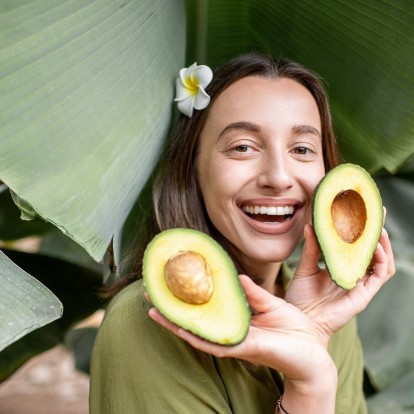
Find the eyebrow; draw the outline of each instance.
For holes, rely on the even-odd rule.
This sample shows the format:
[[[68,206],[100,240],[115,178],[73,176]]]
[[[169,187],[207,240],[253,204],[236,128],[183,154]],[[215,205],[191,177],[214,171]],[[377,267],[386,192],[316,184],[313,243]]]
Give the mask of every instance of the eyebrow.
[[[250,122],[242,121],[238,121],[240,122],[235,122],[228,125],[221,131],[219,135],[218,140],[228,132],[232,130],[245,130],[253,132],[260,132],[260,126],[256,124]],[[299,136],[303,135],[310,134],[314,135],[318,137],[322,137],[320,131],[316,128],[310,125],[295,125],[292,129],[293,134]]]
[[[295,125],[292,129],[293,133],[296,135],[301,136],[299,135],[311,134],[321,137],[321,135],[320,131],[316,128],[312,126],[308,125]]]
[[[260,127],[256,124],[244,121],[239,121],[241,122],[235,122],[228,125],[220,132],[218,139],[219,139],[228,132],[232,130],[245,130],[253,132],[258,132],[260,131]]]

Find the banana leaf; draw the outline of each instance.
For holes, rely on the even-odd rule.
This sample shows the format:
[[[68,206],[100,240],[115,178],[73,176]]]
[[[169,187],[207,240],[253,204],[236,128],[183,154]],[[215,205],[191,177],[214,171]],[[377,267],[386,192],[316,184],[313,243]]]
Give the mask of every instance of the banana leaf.
[[[1,315],[0,322],[0,351],[9,345],[30,332],[43,326],[53,321],[61,316],[63,309],[62,305],[58,298],[45,286],[16,265],[0,250],[0,311]]]
[[[169,127],[175,78],[184,61],[185,27],[185,10],[182,0],[133,0],[127,1],[99,0],[92,2],[81,0],[44,1],[23,0],[0,2],[0,179],[11,191],[14,202],[20,207],[22,220],[37,216],[57,227],[81,246],[96,260],[101,260],[113,236],[122,226],[161,152],[165,135]],[[26,309],[20,302],[29,307],[38,302],[58,309],[55,297],[33,288],[22,295],[19,290],[28,277],[2,259],[0,265],[3,291],[9,295],[7,303],[11,313]],[[10,329],[2,330],[2,347],[57,315],[39,315],[39,321],[32,318],[16,333]],[[1,323],[18,324],[2,313]],[[15,232],[3,238],[20,237]]]
[[[387,209],[385,225],[391,238],[396,264],[396,275],[381,290],[365,310],[358,316],[359,332],[364,351],[366,378],[370,391],[367,399],[370,413],[377,414],[385,413],[390,410],[399,413],[414,413],[414,395],[412,391],[414,384],[414,332],[412,328],[414,324],[414,315],[412,311],[412,299],[414,292],[414,259],[413,255],[414,237],[414,223],[411,218],[414,199],[414,178],[407,174],[401,174],[397,176],[379,176],[375,179],[382,195],[384,205]]]
[[[18,325],[14,314],[8,319],[8,312],[16,312],[17,308],[33,326],[40,328],[30,332],[26,329],[23,333],[28,333],[18,339],[15,335],[16,341],[8,341],[8,345],[0,353],[0,383],[6,379],[25,362],[38,353],[43,352],[64,341],[67,331],[75,324],[99,309],[104,304],[97,294],[102,282],[102,272],[56,258],[39,254],[28,253],[11,250],[4,250],[4,254],[8,261],[18,264],[20,268],[34,276],[36,279],[30,278],[36,286],[41,284],[43,290],[54,292],[62,302],[41,301],[36,294],[31,300],[30,291],[26,290],[25,295],[20,295],[20,289],[6,290],[2,289],[0,295],[0,307],[6,307],[1,311],[0,326],[1,333],[0,342],[9,337],[9,324]],[[40,325],[42,313],[47,315],[54,310],[55,318],[48,319],[48,324],[44,326]],[[33,313],[38,307],[41,311],[40,315]],[[59,319],[62,310],[63,303],[64,313]],[[17,283],[21,284],[22,280],[18,279]],[[25,321],[24,327],[29,324]],[[32,307],[28,308],[32,301]]]
[[[345,160],[362,165],[372,173],[384,169],[395,173],[414,153],[414,13],[414,3],[410,0],[390,0],[342,1],[320,0],[314,1],[292,0],[208,0],[187,0],[188,15],[188,45],[187,62],[198,62],[214,65],[236,54],[250,50],[268,51],[279,56],[299,61],[319,73],[326,83],[331,102],[333,116]]]
[[[392,385],[383,392],[376,395],[368,399],[368,408],[369,414],[387,414],[391,412],[394,414],[414,414],[414,370],[408,374],[401,378],[394,384]]]
[[[29,218],[36,214],[55,225],[82,246],[97,260],[101,259],[114,234],[120,229],[159,156],[169,124],[172,105],[174,80],[184,61],[185,23],[185,8],[180,0],[137,0],[125,1],[101,0],[86,2],[82,0],[42,1],[26,1],[0,3],[0,178],[16,195],[15,200],[23,212],[22,218]]]
[[[7,241],[12,241],[14,240],[32,236],[39,236],[54,229],[56,227],[37,217],[29,221],[22,221],[18,210],[8,190],[7,186],[3,185],[0,189],[0,240]]]
[[[413,262],[398,260],[397,265],[397,271],[395,277],[383,287],[381,291],[359,317],[359,331],[364,351],[365,367],[370,385],[373,390],[367,399],[369,412],[373,414],[384,414],[390,411],[398,413],[414,413],[414,396],[413,392],[414,382],[414,332],[412,328],[414,321],[412,310],[412,297],[414,290]]]

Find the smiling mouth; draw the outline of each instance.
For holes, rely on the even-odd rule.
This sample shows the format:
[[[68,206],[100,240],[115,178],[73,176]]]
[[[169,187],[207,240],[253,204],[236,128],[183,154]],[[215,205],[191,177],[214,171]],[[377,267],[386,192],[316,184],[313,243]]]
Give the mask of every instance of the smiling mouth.
[[[242,205],[242,211],[247,215],[254,220],[261,222],[280,223],[285,222],[291,220],[295,212],[296,208],[295,206],[269,206],[271,207],[262,206]]]

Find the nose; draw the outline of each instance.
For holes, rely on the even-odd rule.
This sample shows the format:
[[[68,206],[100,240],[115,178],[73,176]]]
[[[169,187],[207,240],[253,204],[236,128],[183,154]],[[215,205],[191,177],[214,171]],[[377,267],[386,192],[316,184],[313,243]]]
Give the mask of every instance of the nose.
[[[261,171],[257,178],[258,187],[266,189],[270,189],[276,192],[280,192],[288,189],[292,187],[293,183],[293,177],[291,169],[288,161],[283,157],[271,157],[263,161]]]

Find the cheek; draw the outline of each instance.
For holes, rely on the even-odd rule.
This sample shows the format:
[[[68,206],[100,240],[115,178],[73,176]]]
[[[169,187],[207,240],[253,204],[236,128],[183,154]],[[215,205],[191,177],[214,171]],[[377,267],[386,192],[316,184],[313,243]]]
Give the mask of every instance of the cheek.
[[[304,171],[301,177],[301,181],[302,185],[306,192],[309,199],[311,200],[313,196],[314,191],[316,187],[325,174],[325,170],[323,166],[316,166],[313,169]]]
[[[315,177],[315,178],[314,184],[313,191],[315,188],[319,183],[324,176],[325,176],[326,172],[324,165],[322,164],[318,170]]]
[[[221,200],[217,198],[232,197],[237,191],[241,175],[239,169],[235,168],[233,164],[223,157],[218,157],[216,153],[209,156],[204,156],[199,159],[197,171],[198,173],[198,180],[203,197],[206,202],[211,199],[216,202]],[[236,180],[235,177],[239,177]]]
[[[220,164],[216,163],[208,157],[201,157],[198,162],[197,170],[198,178],[199,185],[202,196],[207,207],[208,207],[212,199],[217,198],[217,193],[220,191],[219,180],[216,178],[220,176]]]
[[[218,165],[219,166],[211,167],[199,172],[199,181],[201,192],[206,204],[216,205],[219,203],[231,198],[235,191],[235,184],[234,175],[230,174]]]

